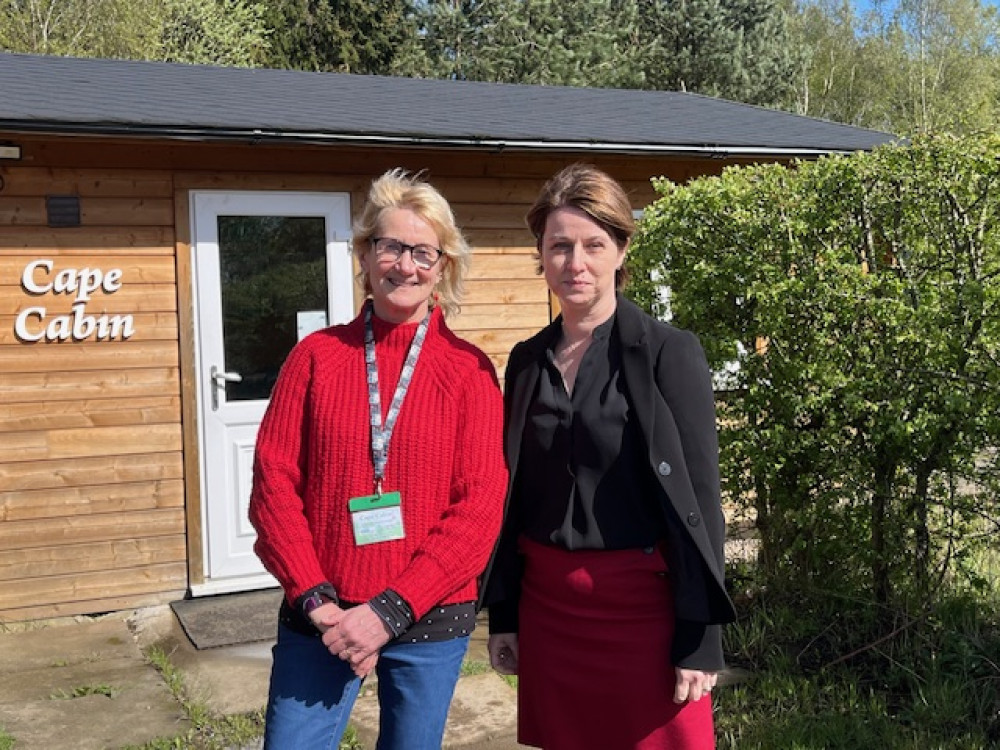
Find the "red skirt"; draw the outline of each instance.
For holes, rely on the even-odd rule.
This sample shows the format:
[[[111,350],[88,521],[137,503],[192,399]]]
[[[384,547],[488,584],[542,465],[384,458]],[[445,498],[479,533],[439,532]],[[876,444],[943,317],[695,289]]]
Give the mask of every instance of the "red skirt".
[[[665,561],[658,550],[567,551],[521,539],[526,564],[521,595],[518,666],[518,742],[551,750],[709,750],[715,747],[711,697],[679,705],[673,702],[675,677],[670,655],[674,619],[672,595]]]

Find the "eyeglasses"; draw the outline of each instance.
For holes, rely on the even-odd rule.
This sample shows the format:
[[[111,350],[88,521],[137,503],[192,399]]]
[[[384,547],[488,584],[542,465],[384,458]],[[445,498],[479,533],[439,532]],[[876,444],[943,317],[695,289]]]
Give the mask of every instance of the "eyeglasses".
[[[438,261],[442,254],[441,249],[425,244],[409,245],[392,238],[374,238],[370,241],[375,250],[377,258],[381,261],[398,261],[404,252],[409,251],[414,264],[424,270],[430,270]]]

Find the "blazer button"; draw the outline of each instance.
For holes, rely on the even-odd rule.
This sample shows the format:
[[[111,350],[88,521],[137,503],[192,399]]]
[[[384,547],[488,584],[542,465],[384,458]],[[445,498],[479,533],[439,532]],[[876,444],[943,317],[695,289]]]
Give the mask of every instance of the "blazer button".
[[[672,471],[671,465],[665,461],[663,461],[658,465],[657,470],[660,475],[665,477],[670,475]]]
[[[700,523],[701,519],[697,513],[690,513],[687,517],[687,521],[689,525],[693,527],[697,527]]]

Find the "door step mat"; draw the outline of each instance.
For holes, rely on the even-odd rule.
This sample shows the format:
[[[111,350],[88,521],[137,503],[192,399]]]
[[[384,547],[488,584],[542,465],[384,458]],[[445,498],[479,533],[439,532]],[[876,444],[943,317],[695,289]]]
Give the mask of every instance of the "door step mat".
[[[171,607],[188,637],[197,649],[203,649],[276,639],[278,612],[283,593],[280,588],[259,591],[194,598],[171,602]]]

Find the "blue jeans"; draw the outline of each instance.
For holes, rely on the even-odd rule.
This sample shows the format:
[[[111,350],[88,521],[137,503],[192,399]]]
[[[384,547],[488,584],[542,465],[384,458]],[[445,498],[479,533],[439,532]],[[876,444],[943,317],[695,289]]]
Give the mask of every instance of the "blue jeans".
[[[273,662],[266,719],[264,750],[336,750],[347,727],[349,717],[363,680],[355,676],[347,663],[329,653],[320,638],[302,635],[279,623],[277,642],[273,649]],[[448,711],[468,643],[468,636],[440,642],[391,644],[382,649],[376,667],[380,713],[380,724],[377,750],[440,750]]]

